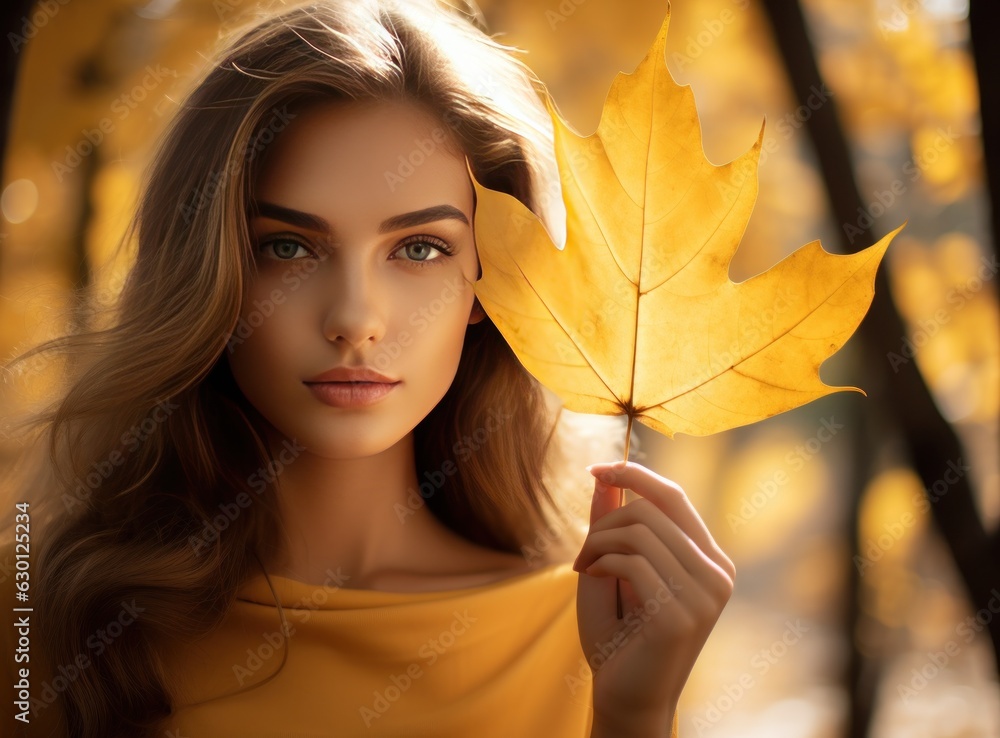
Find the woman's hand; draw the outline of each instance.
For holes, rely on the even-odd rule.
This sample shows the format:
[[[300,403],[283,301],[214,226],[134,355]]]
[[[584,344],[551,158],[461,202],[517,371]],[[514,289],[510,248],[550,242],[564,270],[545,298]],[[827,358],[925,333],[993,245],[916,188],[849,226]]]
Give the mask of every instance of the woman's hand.
[[[594,674],[594,735],[639,736],[668,736],[679,697],[699,653],[733,592],[735,569],[730,559],[718,546],[681,487],[634,462],[594,464],[587,468],[596,476],[589,533],[573,568],[581,573],[578,584],[577,605],[581,645]],[[630,489],[642,496],[618,508],[620,488]],[[622,620],[617,619],[615,578],[621,579]]]

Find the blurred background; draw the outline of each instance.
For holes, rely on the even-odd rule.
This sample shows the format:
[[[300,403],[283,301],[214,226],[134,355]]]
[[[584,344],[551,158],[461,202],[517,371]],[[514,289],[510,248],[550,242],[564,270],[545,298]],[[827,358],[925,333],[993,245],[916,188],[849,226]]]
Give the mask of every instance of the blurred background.
[[[766,118],[756,207],[729,273],[733,281],[744,281],[817,237],[830,252],[857,252],[907,220],[886,254],[871,310],[856,334],[821,370],[827,384],[858,386],[868,394],[841,392],[758,424],[703,438],[660,436],[639,425],[633,434],[630,457],[682,484],[739,570],[737,589],[689,679],[680,707],[684,736],[980,738],[1000,735],[997,653],[1000,642],[1000,468],[998,432],[1000,376],[997,280],[998,98],[996,44],[984,38],[996,24],[996,4],[953,0],[673,0],[665,61],[674,79],[694,90],[708,160],[725,164],[750,148]],[[55,324],[76,286],[112,298],[122,275],[108,260],[131,209],[152,143],[213,48],[220,29],[255,11],[255,0],[9,0],[1,14],[5,39],[0,126],[5,135],[0,203],[0,355],[4,359],[68,328]],[[499,41],[518,46],[580,135],[593,133],[614,74],[633,71],[656,36],[667,6],[659,0],[481,0],[480,7]],[[0,412],[9,413],[32,399],[30,388],[6,380],[0,388]],[[18,445],[7,438],[0,447],[0,471],[14,461]],[[22,370],[45,375],[45,359]]]

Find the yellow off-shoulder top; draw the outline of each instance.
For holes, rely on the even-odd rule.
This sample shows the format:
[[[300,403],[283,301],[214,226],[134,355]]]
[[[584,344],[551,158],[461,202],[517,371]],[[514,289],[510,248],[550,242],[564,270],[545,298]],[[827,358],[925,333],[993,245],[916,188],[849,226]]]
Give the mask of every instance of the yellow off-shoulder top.
[[[245,583],[221,626],[199,640],[164,647],[162,657],[173,683],[175,710],[163,725],[163,735],[173,738],[314,738],[321,736],[403,736],[435,738],[588,738],[593,717],[591,673],[579,641],[576,608],[576,574],[569,563],[557,563],[482,586],[434,592],[390,592],[339,587],[333,571],[328,585],[314,585],[276,575],[259,575]],[[0,735],[56,736],[53,709],[37,709],[29,732],[13,715],[9,698]],[[13,647],[18,637],[7,605],[4,665],[9,685],[16,681]],[[44,702],[45,681],[52,677],[32,669],[31,692],[35,707]],[[281,611],[287,624],[288,638],[283,639]],[[13,597],[9,579],[2,590]],[[670,736],[677,736],[677,715]]]

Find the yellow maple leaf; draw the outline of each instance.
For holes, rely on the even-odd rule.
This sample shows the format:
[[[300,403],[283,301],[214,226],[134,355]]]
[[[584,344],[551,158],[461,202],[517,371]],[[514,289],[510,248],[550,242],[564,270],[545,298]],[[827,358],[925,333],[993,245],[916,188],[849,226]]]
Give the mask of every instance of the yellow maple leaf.
[[[525,368],[575,412],[628,416],[629,432],[634,419],[663,434],[707,435],[762,420],[837,391],[862,389],[827,385],[819,377],[819,365],[842,346],[860,324],[873,298],[875,273],[890,242],[904,224],[858,254],[842,255],[827,253],[816,239],[764,272],[737,284],[729,280],[728,269],[757,197],[757,167],[765,125],[751,149],[728,164],[715,166],[705,158],[692,90],[674,82],[663,60],[669,8],[656,40],[634,73],[615,75],[596,133],[580,138],[545,99],[555,130],[555,150],[567,213],[565,248],[556,248],[539,219],[512,196],[484,188],[472,177],[477,197],[475,234],[483,275],[473,286],[481,303]]]

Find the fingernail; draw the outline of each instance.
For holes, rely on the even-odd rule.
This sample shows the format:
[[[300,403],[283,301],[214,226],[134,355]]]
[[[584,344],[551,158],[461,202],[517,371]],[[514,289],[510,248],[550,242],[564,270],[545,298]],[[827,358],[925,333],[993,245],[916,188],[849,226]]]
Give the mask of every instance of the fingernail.
[[[621,465],[622,461],[609,461],[605,462],[598,462],[591,464],[586,467],[587,471],[591,471],[596,468],[613,468]]]
[[[614,471],[609,470],[599,473],[596,477],[606,484],[613,484],[618,476]]]

